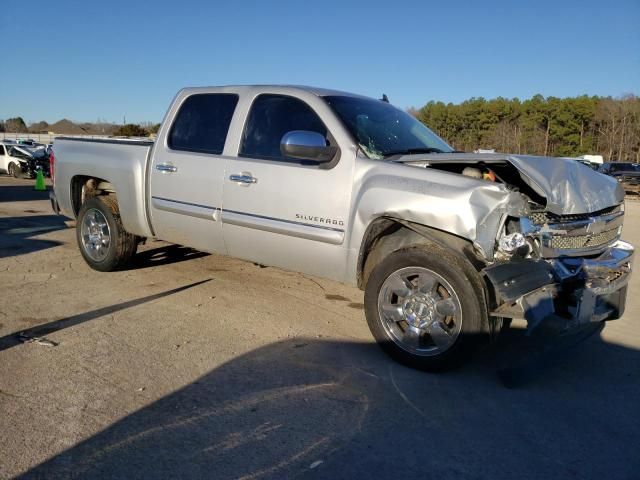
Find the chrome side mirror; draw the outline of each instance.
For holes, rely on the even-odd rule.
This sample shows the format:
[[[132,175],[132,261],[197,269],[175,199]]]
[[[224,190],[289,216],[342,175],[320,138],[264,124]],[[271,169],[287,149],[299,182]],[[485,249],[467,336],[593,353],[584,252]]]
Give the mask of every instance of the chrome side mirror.
[[[287,157],[324,163],[330,162],[334,157],[337,151],[336,147],[326,145],[325,137],[317,132],[300,130],[295,130],[287,133],[282,137],[280,145],[281,154]]]

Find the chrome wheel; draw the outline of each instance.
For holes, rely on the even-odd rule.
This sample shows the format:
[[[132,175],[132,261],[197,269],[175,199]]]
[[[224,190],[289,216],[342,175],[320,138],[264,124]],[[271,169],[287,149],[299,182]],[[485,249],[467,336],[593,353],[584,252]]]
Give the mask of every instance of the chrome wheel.
[[[83,219],[81,229],[81,236],[83,249],[91,259],[98,262],[105,259],[108,253],[111,242],[111,238],[109,226],[106,218],[99,210],[91,208],[87,211]]]
[[[387,334],[399,347],[415,355],[428,356],[439,355],[451,347],[459,336],[462,325],[462,311],[459,297],[447,280],[435,272],[424,267],[406,267],[392,273],[383,283],[378,296],[378,311],[380,320]]]

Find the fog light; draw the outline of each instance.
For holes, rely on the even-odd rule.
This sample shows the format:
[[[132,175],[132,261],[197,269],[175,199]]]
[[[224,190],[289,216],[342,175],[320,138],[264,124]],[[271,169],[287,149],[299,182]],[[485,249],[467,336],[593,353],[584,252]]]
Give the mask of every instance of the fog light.
[[[524,235],[518,232],[506,235],[500,238],[499,243],[499,249],[507,253],[513,253],[519,248],[525,245],[526,241]]]

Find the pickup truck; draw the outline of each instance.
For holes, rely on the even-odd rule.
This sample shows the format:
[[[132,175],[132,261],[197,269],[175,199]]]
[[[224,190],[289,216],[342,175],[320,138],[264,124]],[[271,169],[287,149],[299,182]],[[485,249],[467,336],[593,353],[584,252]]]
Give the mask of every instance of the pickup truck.
[[[608,175],[617,180],[626,193],[640,194],[640,164],[636,163],[618,162],[608,162],[600,165],[598,171],[603,174]]]
[[[54,145],[52,208],[75,219],[78,247],[88,265],[99,272],[125,268],[142,240],[152,237],[210,252],[348,283],[364,289],[365,317],[376,342],[397,361],[422,370],[436,371],[460,364],[478,344],[493,338],[513,319],[524,319],[531,333],[542,325],[553,325],[558,334],[619,318],[623,314],[634,249],[620,239],[624,212],[624,193],[616,181],[572,160],[507,154],[474,154],[458,152],[412,116],[385,101],[333,90],[293,86],[229,86],[183,89],[175,96],[155,140],[56,138]]]

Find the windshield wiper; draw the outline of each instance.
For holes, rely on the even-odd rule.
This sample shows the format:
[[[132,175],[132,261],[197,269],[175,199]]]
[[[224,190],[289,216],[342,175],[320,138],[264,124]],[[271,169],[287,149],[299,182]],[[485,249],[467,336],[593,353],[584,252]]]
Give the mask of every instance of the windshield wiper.
[[[384,158],[386,158],[397,155],[407,155],[425,153],[448,153],[438,148],[432,147],[419,147],[417,148],[411,148],[403,150],[391,151],[383,153]]]

